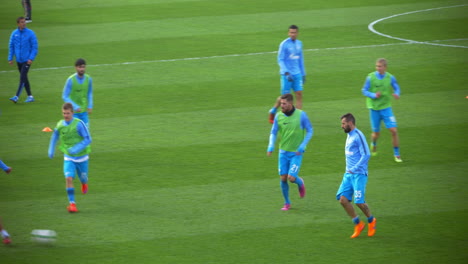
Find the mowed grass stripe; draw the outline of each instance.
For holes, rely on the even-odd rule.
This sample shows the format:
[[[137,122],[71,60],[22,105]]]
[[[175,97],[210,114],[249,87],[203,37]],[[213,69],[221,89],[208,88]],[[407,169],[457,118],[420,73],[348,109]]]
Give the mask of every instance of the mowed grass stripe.
[[[216,184],[163,188],[150,188],[138,190],[115,192],[109,190],[102,193],[91,192],[85,196],[77,195],[77,201],[81,212],[75,215],[67,215],[64,205],[64,194],[56,191],[57,197],[44,199],[39,197],[33,201],[40,215],[32,215],[27,210],[19,211],[15,208],[27,208],[32,200],[1,203],[7,214],[14,209],[19,227],[23,221],[26,227],[20,227],[19,233],[27,234],[27,224],[33,216],[35,227],[47,226],[62,234],[61,246],[65,247],[74,245],[73,237],[81,236],[80,240],[89,237],[89,244],[98,244],[137,240],[150,240],[158,238],[193,236],[203,234],[215,234],[283,227],[298,227],[331,223],[342,224],[347,222],[346,217],[335,197],[336,190],[341,180],[342,170],[332,174],[302,175],[308,182],[308,196],[302,200],[298,198],[296,185],[290,183],[290,193],[293,204],[291,211],[285,213],[280,210],[282,199],[277,176],[272,174],[268,179],[251,181],[247,180]],[[430,214],[444,212],[462,211],[466,209],[460,198],[466,180],[462,178],[467,162],[447,164],[442,166],[416,166],[408,167],[401,172],[400,164],[396,164],[390,169],[372,169],[369,178],[368,201],[376,216],[384,222],[386,218],[416,214]],[[421,205],[417,202],[430,185],[431,193],[440,198],[431,202],[431,207]],[[388,206],[389,200],[396,194],[406,202],[405,207]],[[67,223],[50,226],[49,216],[60,216],[67,218]],[[442,174],[447,170],[452,171],[450,178],[442,178],[437,175]],[[90,239],[96,237],[105,237],[104,241]],[[92,185],[100,185],[99,178]],[[119,217],[115,217],[115,211],[119,211]],[[74,226],[73,231],[68,228],[70,224]],[[24,235],[20,235],[18,239],[24,239]],[[386,228],[382,225],[384,234]],[[115,233],[110,230],[120,230]]]
[[[79,252],[83,255],[94,256],[93,261],[101,263],[114,263],[132,256],[132,260],[141,263],[185,263],[189,264],[198,263],[287,263],[293,260],[306,263],[312,260],[319,263],[344,262],[359,258],[353,255],[358,247],[384,247],[385,251],[371,250],[366,253],[366,259],[373,261],[388,259],[400,263],[424,263],[436,261],[440,263],[461,263],[468,256],[463,250],[465,241],[452,236],[444,236],[434,237],[430,224],[426,221],[428,215],[416,214],[411,215],[397,216],[382,220],[379,226],[379,231],[374,238],[367,238],[365,232],[357,239],[352,242],[347,239],[351,232],[349,224],[338,224],[334,222],[319,224],[311,224],[303,227],[289,228],[282,227],[266,229],[241,231],[232,233],[210,234],[173,238],[157,238],[150,240],[125,241],[112,243],[93,244],[89,245],[83,244],[79,246]],[[22,246],[10,249],[14,254],[5,256],[2,260],[12,263],[59,263],[76,261],[76,255],[63,254],[64,250],[70,248],[60,246],[45,248],[35,245],[27,247]],[[466,227],[460,221],[456,221],[457,216],[468,217],[468,211],[458,212],[433,213],[431,223],[446,226],[445,230],[455,231],[459,230],[466,231]],[[310,245],[308,250],[300,251],[294,254],[284,254],[283,250],[293,252],[301,242]],[[429,232],[422,232],[415,236],[414,231],[414,226],[411,222],[426,227]],[[342,243],[346,239],[348,246],[337,252],[334,247],[338,243]],[[422,238],[427,244],[418,251],[414,250],[414,244],[419,244]],[[28,251],[31,247],[40,251]],[[399,236],[400,232],[407,235]],[[414,221],[405,221],[409,218]],[[53,254],[54,258],[48,256]]]
[[[119,63],[100,66],[92,64],[88,65],[88,72],[95,80],[97,92],[107,89],[128,88],[141,85],[153,85],[153,92],[163,89],[170,89],[166,85],[221,81],[236,79],[250,79],[254,81],[265,77],[276,78],[275,87],[278,87],[278,69],[274,48],[271,46],[271,51],[252,54],[246,53],[225,54],[226,50],[218,57],[194,57],[192,61],[188,56],[177,61],[177,57],[172,57],[174,61],[149,60],[137,61],[128,61],[132,64],[124,65]],[[362,85],[366,73],[374,69],[368,63],[375,60],[376,56],[383,55],[389,55],[391,71],[400,79],[406,75],[398,74],[398,67],[410,65],[416,66],[428,63],[426,58],[411,60],[405,59],[409,54],[415,52],[419,53],[426,52],[433,54],[430,59],[433,63],[425,67],[432,68],[437,63],[453,64],[453,68],[464,61],[467,51],[463,49],[418,45],[372,46],[364,45],[359,47],[351,46],[344,46],[338,49],[330,49],[324,48],[305,50],[305,59],[310,82],[306,84],[306,88],[311,87],[319,90],[321,85],[328,85],[324,80],[315,78],[317,74],[327,73],[331,71],[353,72],[355,68],[363,71],[361,75],[354,74],[355,78],[359,77],[359,81],[356,85]],[[40,92],[53,91],[60,97],[66,78],[73,73],[73,66],[65,69],[52,69],[45,71],[31,70],[30,79],[34,81],[34,88]],[[17,81],[17,73],[10,67],[8,72],[0,74],[0,78],[5,84],[9,83],[13,86]],[[337,70],[336,63],[336,56],[347,58],[340,63],[341,67]],[[368,48],[367,56],[361,56],[364,48]],[[226,89],[229,85],[222,85],[216,89]],[[276,94],[279,88],[272,89],[272,94]],[[69,64],[73,63],[73,59],[68,59]],[[156,75],[148,74],[156,71]],[[239,77],[239,72],[245,73]],[[344,79],[349,83],[351,79]],[[138,94],[139,89],[133,91]],[[123,72],[126,74],[115,74]]]
[[[127,116],[121,116],[110,118],[91,118],[91,129],[93,140],[93,153],[106,153],[116,151],[190,146],[195,145],[218,144],[249,141],[264,141],[267,145],[270,126],[266,121],[266,106],[259,107],[246,107],[230,109],[225,109],[158,114],[146,114]],[[466,99],[463,91],[423,93],[406,95],[399,101],[394,103],[394,109],[400,128],[431,127],[435,124],[440,125],[460,125],[468,122],[462,111]],[[341,133],[338,122],[332,122],[345,113],[351,111],[359,118],[362,129],[368,128],[368,112],[365,106],[365,97],[353,99],[305,103],[304,106],[315,128],[314,135],[319,136],[335,135]],[[41,159],[46,157],[50,134],[41,131],[45,126],[55,127],[56,122],[62,118],[57,110],[56,118],[46,122],[32,122],[6,126],[2,132],[5,139],[14,138],[19,132],[25,137],[21,140],[9,142],[8,147],[17,149],[21,156],[9,155],[10,159],[26,159],[37,158]],[[442,112],[435,109],[429,111],[427,105],[438,105],[438,109],[446,109]],[[61,157],[61,153],[57,150],[57,158]],[[429,115],[432,122],[427,122]],[[331,110],[323,112],[326,107]],[[8,118],[11,114],[3,114]],[[424,101],[419,100],[424,97]]]
[[[266,120],[267,106],[261,107],[251,107],[170,113],[146,114],[126,116],[121,115],[110,118],[91,118],[91,129],[93,140],[93,152],[96,153],[155,148],[181,147],[195,145],[216,144],[264,140],[267,145],[270,126]],[[435,123],[439,125],[462,125],[468,122],[462,111],[466,99],[463,91],[446,91],[442,92],[410,94],[405,96],[394,104],[394,109],[400,128],[431,127]],[[350,111],[360,118],[363,128],[368,127],[368,112],[365,106],[365,97],[344,100],[326,101],[303,104],[315,128],[314,135],[318,136],[335,135],[341,133],[338,122],[333,122],[343,114]],[[20,150],[21,156],[9,155],[11,159],[23,158],[46,157],[50,134],[41,131],[45,126],[55,127],[56,122],[62,118],[58,110],[55,117],[46,122],[32,122],[10,125],[3,132],[4,138],[14,138],[19,131],[25,139],[8,143],[9,147]],[[428,111],[428,105],[437,105],[448,110],[443,112],[437,111]],[[325,113],[321,110],[326,108],[331,109]],[[61,154],[57,149],[56,153],[59,158]],[[432,122],[427,122],[428,114]]]
[[[291,17],[295,17],[293,21],[304,29],[321,28],[350,25],[366,25],[371,21],[375,20],[375,14],[392,14],[397,13],[401,10],[415,10],[432,7],[434,3],[409,4],[347,8],[336,8],[316,10],[308,10],[288,12],[281,12],[246,14],[221,16],[170,18],[157,20],[105,23],[99,23],[87,25],[56,25],[36,28],[33,24],[31,27],[40,38],[42,47],[79,43],[83,44],[113,42],[132,40],[140,40],[172,37],[176,35],[180,37],[210,34],[214,36],[228,32],[233,34],[240,33],[250,33],[283,29],[285,24],[291,24]],[[0,30],[0,34],[8,35],[9,30]],[[90,35],[84,36],[75,32],[86,32]],[[169,29],[167,30],[155,30],[157,29]],[[335,18],[330,21],[330,17]]]
[[[144,1],[133,1],[124,5],[120,4],[112,5],[108,3],[92,3],[85,1],[79,5],[80,9],[80,15],[76,16],[76,12],[77,4],[63,4],[61,9],[56,8],[52,5],[45,5],[41,4],[35,5],[35,12],[39,16],[47,15],[56,19],[49,22],[68,23],[71,21],[75,24],[108,23],[108,22],[142,20],[186,17],[189,13],[191,17],[208,16],[214,16],[240,14],[265,13],[277,12],[277,6],[282,4],[281,0],[273,0],[267,1],[263,0],[251,1],[246,0],[226,1],[198,1],[156,1],[152,2]],[[308,9],[323,9],[323,5],[313,2],[303,2],[299,1],[292,5],[282,5],[282,11],[300,11]],[[376,3],[369,1],[363,1],[358,4],[353,2],[345,3],[340,3],[340,7],[346,7],[346,8],[367,6],[388,5],[385,3]],[[392,2],[394,4],[409,3],[404,1],[400,0]],[[85,20],[79,20],[80,16],[89,18]],[[119,15],[125,12],[124,15]]]

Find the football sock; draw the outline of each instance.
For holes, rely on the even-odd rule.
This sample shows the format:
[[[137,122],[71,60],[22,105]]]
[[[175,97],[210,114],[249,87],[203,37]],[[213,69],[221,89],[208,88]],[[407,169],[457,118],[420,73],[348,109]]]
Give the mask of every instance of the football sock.
[[[360,223],[359,216],[356,217],[352,219],[352,220],[355,225],[359,224]]]
[[[368,217],[368,223],[371,223],[373,221],[374,217],[371,215],[372,216]]]
[[[3,238],[9,237],[9,234],[8,233],[4,228],[1,232]]]
[[[277,110],[277,109],[278,108],[274,107],[269,111],[271,115],[272,114],[276,114]]]
[[[68,188],[66,189],[67,191],[68,198],[70,203],[75,203],[74,194],[74,188]]]
[[[372,141],[371,144],[372,148],[373,147],[377,146],[377,142],[376,141]]]
[[[289,195],[289,187],[287,181],[280,181],[282,192],[284,199],[286,204],[290,204]]]
[[[303,185],[303,180],[298,176],[296,177],[295,178],[295,182],[299,187]]]
[[[399,147],[394,147],[394,155],[396,156],[400,156]]]
[[[0,168],[4,170],[4,171],[8,169],[9,167],[4,163],[2,163],[4,162],[0,160]]]

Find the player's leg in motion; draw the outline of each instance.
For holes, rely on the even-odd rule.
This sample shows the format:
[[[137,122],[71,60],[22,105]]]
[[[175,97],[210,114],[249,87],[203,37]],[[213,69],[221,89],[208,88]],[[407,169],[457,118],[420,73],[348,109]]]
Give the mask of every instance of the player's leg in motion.
[[[397,129],[396,127],[393,127],[388,130],[391,132],[392,137],[392,141],[394,152],[394,157],[396,162],[402,162],[402,160],[400,156],[399,141],[399,139]]]
[[[297,91],[296,93],[295,91],[296,104],[296,108],[298,109],[302,109],[302,97],[303,99],[302,91]]]
[[[365,197],[367,181],[367,175],[359,174],[353,174],[353,189],[355,190],[354,195],[354,201],[357,207],[359,207],[364,214],[367,218],[369,226],[368,227],[368,236],[372,236],[375,234],[376,228],[376,219],[372,214],[367,203],[365,201]]]
[[[360,221],[359,217],[356,213],[353,206],[349,200],[345,196],[341,196],[339,201],[340,201],[341,206],[342,205],[346,212],[351,218],[355,226],[354,228],[354,232],[351,236],[351,238],[355,238],[359,236],[362,230],[364,229],[365,225],[362,221]]]
[[[381,120],[380,111],[372,110],[371,108],[370,113],[370,120],[372,132],[371,137],[371,144],[370,148],[372,157],[377,155],[377,141],[380,135],[380,126]]]
[[[360,204],[356,204],[366,216],[368,221],[368,236],[372,236],[375,235],[376,229],[376,219],[371,213],[367,203],[358,203]]]
[[[10,244],[11,242],[10,236],[8,232],[3,227],[3,225],[1,219],[0,220],[0,232],[2,236],[3,242],[5,244]]]
[[[8,167],[1,159],[0,161],[0,168],[6,172],[7,174],[11,172],[11,167]]]
[[[288,157],[288,153],[280,153],[279,155],[278,164],[280,176],[280,184],[283,197],[285,202],[283,208],[280,209],[286,211],[290,208],[291,201],[290,203],[289,194],[288,175],[289,167],[290,169],[291,159],[289,155]]]
[[[289,194],[289,186],[287,180],[287,175],[281,175],[280,178],[280,184],[283,197],[285,202],[283,208],[280,209],[283,210],[285,210],[283,211],[289,210],[291,202],[290,203]]]
[[[69,207],[68,205],[67,210],[71,213],[77,212],[77,210],[75,200],[75,192],[73,184],[73,180],[75,176],[76,170],[75,164],[73,161],[65,160],[64,163],[64,171],[66,183],[66,190],[69,202]]]
[[[305,195],[305,186],[304,181],[301,177],[297,176],[288,175],[288,178],[291,183],[293,183],[297,184],[300,197],[301,198],[303,198]]]
[[[32,8],[30,0],[22,0],[22,5],[24,9],[25,14],[25,18],[27,21],[28,22],[32,22]]]
[[[28,97],[26,101],[27,102],[34,102],[33,96],[31,90],[30,83],[28,77],[28,73],[31,65],[30,65],[27,63],[23,63],[20,72],[20,86],[24,86],[25,89],[27,93]]]
[[[302,178],[298,176],[301,167],[303,155],[297,155],[293,152],[291,159],[291,164],[288,173],[288,178],[290,182],[297,184],[300,197],[302,199],[305,195],[306,189],[305,191],[305,186],[304,182]]]
[[[79,179],[81,183],[81,187],[83,195],[84,194],[86,194],[88,190],[88,164],[89,160],[86,160],[86,161],[78,163],[76,163],[77,167],[77,172]]]

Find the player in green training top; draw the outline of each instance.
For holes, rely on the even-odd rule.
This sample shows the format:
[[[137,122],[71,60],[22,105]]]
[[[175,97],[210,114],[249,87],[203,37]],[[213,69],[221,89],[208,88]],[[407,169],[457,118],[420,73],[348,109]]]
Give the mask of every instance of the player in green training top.
[[[305,185],[303,179],[298,176],[302,162],[302,157],[308,143],[312,137],[313,133],[313,127],[306,113],[303,111],[294,107],[293,102],[293,95],[289,93],[280,96],[281,108],[282,113],[276,113],[270,135],[269,144],[267,150],[267,154],[269,157],[274,149],[277,133],[280,132],[279,157],[278,165],[280,178],[280,185],[285,202],[282,210],[287,211],[290,207],[289,191],[288,180],[298,185],[299,194],[302,199],[305,195]]]
[[[74,116],[82,120],[89,128],[89,123],[88,114],[91,114],[93,107],[93,84],[92,79],[89,75],[85,73],[86,69],[86,62],[83,58],[76,59],[75,65],[76,73],[70,76],[67,80],[64,87],[62,97],[65,103],[72,103],[74,111]]]
[[[49,158],[54,158],[55,148],[58,141],[60,141],[59,149],[64,153],[64,174],[66,181],[66,189],[69,201],[68,211],[71,213],[77,212],[77,210],[74,196],[75,190],[72,182],[77,174],[82,185],[82,193],[86,194],[88,190],[88,166],[91,138],[87,127],[83,121],[73,116],[73,107],[71,103],[65,103],[62,108],[62,112],[64,119],[59,121],[52,135],[49,146],[48,153]]]
[[[376,71],[368,74],[362,91],[363,95],[367,97],[367,106],[370,110],[370,117],[372,132],[371,152],[372,156],[377,155],[377,141],[380,135],[380,126],[382,119],[386,127],[391,132],[394,151],[394,158],[396,162],[403,162],[400,156],[399,139],[397,129],[397,122],[392,110],[392,97],[396,99],[400,99],[400,88],[395,77],[386,71],[387,67],[387,60],[382,58],[376,60]]]

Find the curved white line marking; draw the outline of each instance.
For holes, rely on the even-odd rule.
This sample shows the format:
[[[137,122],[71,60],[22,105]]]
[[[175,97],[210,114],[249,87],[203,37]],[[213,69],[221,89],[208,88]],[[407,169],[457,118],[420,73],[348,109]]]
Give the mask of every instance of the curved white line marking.
[[[422,44],[438,46],[452,47],[463,48],[468,48],[467,46],[450,45],[446,44],[440,44],[436,43],[424,42],[407,39],[396,37],[389,35],[381,33],[374,29],[374,25],[384,20],[392,18],[399,16],[417,13],[421,12],[425,12],[434,10],[450,8],[458,7],[467,6],[467,4],[462,4],[464,5],[458,5],[442,7],[419,10],[397,14],[379,19],[375,21],[374,21],[368,25],[368,29],[374,33],[388,38],[399,40],[415,44]]]

